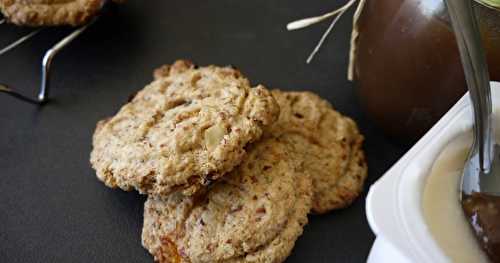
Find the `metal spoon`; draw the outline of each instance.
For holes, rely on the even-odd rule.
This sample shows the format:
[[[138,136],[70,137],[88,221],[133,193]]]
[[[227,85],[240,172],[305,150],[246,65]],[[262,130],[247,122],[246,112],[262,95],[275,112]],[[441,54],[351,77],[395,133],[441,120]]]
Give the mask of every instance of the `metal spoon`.
[[[500,262],[500,156],[498,155],[500,148],[495,142],[492,122],[493,120],[492,111],[491,94],[489,82],[489,75],[485,55],[482,48],[478,24],[472,9],[472,0],[446,0],[446,2],[459,48],[474,113],[474,141],[464,168],[461,185],[461,194],[460,198],[464,212],[483,249],[493,262]]]
[[[484,52],[481,43],[478,24],[472,9],[471,0],[446,0],[448,9],[452,22],[460,52],[461,57],[474,112],[474,143],[470,152],[463,174],[461,189],[462,193],[468,195],[474,192],[483,192],[498,195],[500,195],[500,158],[494,154],[500,152],[500,148],[495,142],[492,121],[492,108],[488,69]]]

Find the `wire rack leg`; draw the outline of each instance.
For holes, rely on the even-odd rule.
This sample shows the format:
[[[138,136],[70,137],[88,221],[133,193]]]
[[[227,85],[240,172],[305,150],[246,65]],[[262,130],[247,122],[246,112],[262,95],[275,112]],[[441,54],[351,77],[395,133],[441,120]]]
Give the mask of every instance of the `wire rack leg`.
[[[48,98],[48,96],[50,85],[50,71],[52,62],[55,56],[65,47],[86,30],[89,26],[95,22],[95,19],[89,23],[77,29],[65,37],[61,40],[45,53],[42,62],[42,77],[41,84],[38,96],[38,100],[41,102],[45,102]]]
[[[45,53],[42,62],[41,82],[39,92],[37,97],[26,96],[12,89],[4,84],[0,84],[0,92],[8,94],[16,98],[32,103],[41,104],[45,103],[48,99],[50,83],[51,64],[56,55],[95,22],[97,20],[97,16],[95,19],[83,26],[75,30],[63,38]],[[39,32],[41,28],[28,34],[15,41],[4,48],[0,50],[0,55],[4,54],[10,50],[18,46]],[[4,19],[0,20],[0,24],[5,23]]]
[[[1,49],[0,50],[0,56],[3,55],[13,49],[17,47],[37,34],[42,30],[40,29],[33,31],[25,35],[8,45]]]

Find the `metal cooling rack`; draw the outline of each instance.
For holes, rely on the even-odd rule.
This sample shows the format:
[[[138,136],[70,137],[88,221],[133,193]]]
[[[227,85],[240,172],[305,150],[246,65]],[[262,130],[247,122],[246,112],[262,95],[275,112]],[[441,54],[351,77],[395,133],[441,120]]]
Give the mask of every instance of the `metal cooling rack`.
[[[20,92],[8,85],[0,82],[0,93],[4,93],[16,98],[30,103],[39,104],[43,104],[47,102],[49,98],[51,69],[51,64],[58,53],[66,47],[80,35],[89,27],[96,22],[100,15],[100,13],[91,20],[91,21],[84,25],[79,27],[58,41],[58,42],[45,52],[41,61],[41,83],[39,84],[38,95],[27,95]],[[0,47],[0,57],[10,51],[18,47],[25,42],[31,39],[44,30],[44,27],[36,28],[29,33],[11,42],[4,47]],[[7,19],[0,17],[0,26],[7,26]],[[101,13],[108,4],[109,1],[106,1],[101,10]]]

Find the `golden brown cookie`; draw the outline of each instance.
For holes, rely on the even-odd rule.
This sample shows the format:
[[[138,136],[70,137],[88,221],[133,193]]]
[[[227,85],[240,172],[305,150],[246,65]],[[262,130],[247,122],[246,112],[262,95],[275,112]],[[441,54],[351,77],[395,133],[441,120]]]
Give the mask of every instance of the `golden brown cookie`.
[[[229,67],[210,66],[198,68],[188,61],[181,60],[156,72],[157,79],[143,89],[113,117],[99,122],[93,137],[93,148],[90,160],[98,178],[110,187],[119,187],[125,190],[135,189],[142,193],[157,195],[166,195],[175,191],[181,191],[185,194],[190,195],[231,170],[241,162],[245,154],[245,147],[251,142],[261,137],[264,128],[273,123],[279,115],[279,107],[268,90],[261,86],[251,88],[248,80],[238,71]]]
[[[342,115],[333,109],[329,103],[313,93],[307,92],[286,92],[274,89],[272,93],[280,106],[281,110],[279,119],[269,130],[267,135],[277,137],[294,145],[304,161],[305,170],[311,175],[314,192],[312,211],[316,213],[325,213],[331,210],[346,207],[361,193],[364,181],[367,175],[367,167],[362,147],[363,137],[359,132],[355,122],[351,119]]]
[[[68,25],[75,26],[83,24],[96,15],[106,1],[102,0],[0,0],[0,10],[8,21],[17,25],[30,26],[49,26]]]
[[[145,204],[144,213],[144,223],[142,237],[143,246],[153,255],[157,262],[283,262],[290,253],[297,239],[302,233],[303,227],[307,222],[307,217],[311,204],[312,192],[310,179],[302,169],[301,163],[295,160],[289,145],[272,138],[257,142],[250,146],[247,158],[227,176],[225,176],[204,193],[189,197],[177,194],[161,198],[149,197]]]

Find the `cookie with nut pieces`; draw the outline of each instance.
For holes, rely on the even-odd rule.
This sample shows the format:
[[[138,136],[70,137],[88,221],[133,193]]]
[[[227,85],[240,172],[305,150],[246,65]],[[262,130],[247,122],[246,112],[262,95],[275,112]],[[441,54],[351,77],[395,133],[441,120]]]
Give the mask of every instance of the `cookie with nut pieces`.
[[[311,205],[312,192],[310,179],[303,170],[302,162],[296,160],[290,145],[275,138],[268,138],[251,145],[248,156],[229,176],[225,176],[218,181],[208,190],[195,196],[187,196],[176,194],[161,198],[149,197],[144,206],[144,223],[142,235],[143,246],[154,256],[155,261],[162,263],[175,262],[283,262],[290,253],[297,239],[302,233]]]
[[[8,21],[15,24],[23,26],[56,26],[65,25],[76,26],[81,25],[87,22],[99,12],[106,1],[104,0],[0,0],[0,10]]]
[[[310,92],[292,92],[273,90],[272,94],[280,106],[281,112],[278,121],[266,132],[266,136],[277,137],[295,146],[296,152],[304,162],[304,169],[312,178],[314,195],[312,209],[313,213],[325,213],[335,209],[343,208],[349,205],[359,196],[363,189],[364,182],[367,176],[367,166],[362,146],[364,138],[360,133],[355,122],[351,119],[334,110],[327,101]]]
[[[174,64],[163,66],[155,71],[155,80],[140,91],[112,117],[98,122],[93,138],[93,147],[90,160],[98,178],[110,187],[119,187],[125,190],[135,189],[142,193],[158,196],[163,196],[180,191],[184,194],[190,195],[218,179],[238,165],[244,158],[248,144],[260,138],[264,129],[272,124],[279,115],[279,107],[269,91],[263,86],[251,87],[249,81],[237,70],[231,67],[208,66],[199,68],[185,60],[178,60]]]

